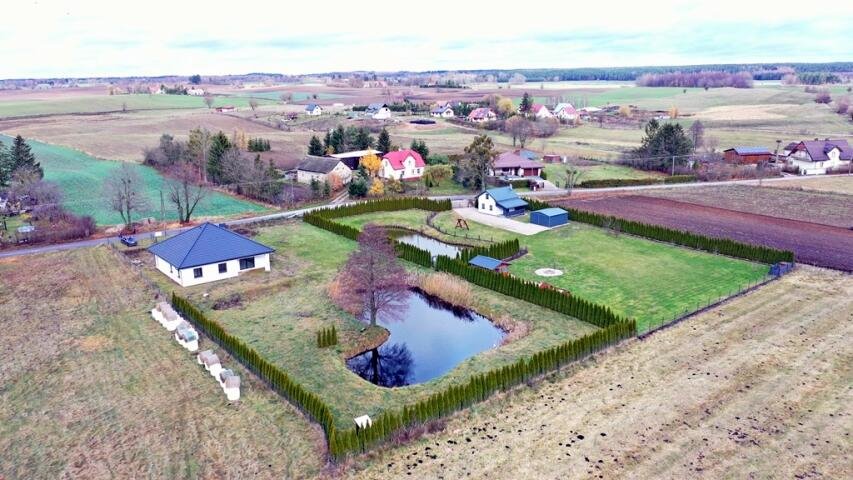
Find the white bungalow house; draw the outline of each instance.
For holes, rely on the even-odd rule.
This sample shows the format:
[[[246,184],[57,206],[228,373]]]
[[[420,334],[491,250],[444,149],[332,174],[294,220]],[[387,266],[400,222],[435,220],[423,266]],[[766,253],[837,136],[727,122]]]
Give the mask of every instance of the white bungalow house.
[[[391,112],[387,105],[383,103],[370,103],[364,113],[374,119],[380,120],[387,119],[391,117]]]
[[[430,116],[438,118],[450,118],[454,117],[454,112],[452,108],[449,104],[445,104],[432,109],[430,112]]]
[[[416,151],[409,149],[390,152],[382,156],[382,160],[381,167],[378,173],[379,176],[386,179],[409,180],[416,180],[422,177],[426,165],[421,155]]]
[[[155,267],[181,286],[186,287],[233,277],[250,270],[270,270],[270,255],[273,249],[222,227],[207,222],[149,247],[148,251],[154,255]]]
[[[467,117],[468,121],[476,123],[483,123],[496,120],[497,116],[490,108],[483,107],[479,107],[471,111]]]
[[[312,103],[311,103],[305,106],[305,114],[308,115],[313,116],[317,116],[322,115],[323,111],[322,107],[319,105]]]
[[[787,157],[788,166],[798,168],[799,172],[804,175],[825,174],[828,170],[846,166],[853,160],[853,151],[846,140],[834,140],[826,139],[822,140],[804,141],[796,145]]]
[[[306,184],[310,184],[312,180],[316,180],[321,183],[330,180],[330,175],[335,175],[341,180],[342,184],[348,184],[352,178],[352,171],[344,162],[337,158],[331,157],[325,157],[307,156],[297,167],[297,182]]]
[[[513,216],[523,214],[526,210],[527,202],[519,197],[513,190],[511,186],[495,188],[486,190],[478,195],[475,199],[477,211],[486,214],[496,216]]]
[[[576,119],[579,115],[577,111],[572,104],[568,103],[558,103],[553,112],[556,117],[562,121],[572,121]]]

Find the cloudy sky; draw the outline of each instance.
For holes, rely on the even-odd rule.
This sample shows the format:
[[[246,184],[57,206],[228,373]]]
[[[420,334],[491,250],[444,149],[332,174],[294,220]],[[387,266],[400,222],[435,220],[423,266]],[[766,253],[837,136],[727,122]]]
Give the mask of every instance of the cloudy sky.
[[[551,1],[394,0],[348,1],[273,1],[229,2],[222,8],[215,2],[177,0],[144,2],[23,0],[15,3],[14,15],[5,17],[0,28],[0,78],[183,74],[225,74],[257,72],[303,73],[360,70],[451,70],[455,69],[667,65],[712,63],[853,61],[853,2],[846,0],[775,1],[719,0],[712,2],[669,0],[611,2]]]

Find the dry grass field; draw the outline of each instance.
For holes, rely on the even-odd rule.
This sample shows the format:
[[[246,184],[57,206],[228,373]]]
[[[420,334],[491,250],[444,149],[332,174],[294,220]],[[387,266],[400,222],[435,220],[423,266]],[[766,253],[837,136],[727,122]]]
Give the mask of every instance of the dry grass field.
[[[219,387],[146,311],[154,302],[154,292],[106,247],[0,261],[0,321],[2,360],[0,370],[0,479],[76,478],[304,478],[313,476],[322,468],[324,443],[321,431],[252,376],[238,368],[243,381],[242,401],[230,406]],[[238,367],[235,361],[224,358],[226,367]],[[202,348],[212,348],[203,341]]]
[[[853,176],[847,175],[833,175],[829,176],[823,176],[803,178],[795,180],[770,184],[773,188],[783,188],[807,191],[827,192],[853,195]]]
[[[853,380],[853,279],[848,275],[812,267],[800,267],[795,273],[663,331],[600,355],[554,378],[495,399],[454,418],[440,435],[428,436],[414,444],[371,456],[348,472],[350,478],[608,478],[852,478],[850,433],[853,429],[851,387]]]

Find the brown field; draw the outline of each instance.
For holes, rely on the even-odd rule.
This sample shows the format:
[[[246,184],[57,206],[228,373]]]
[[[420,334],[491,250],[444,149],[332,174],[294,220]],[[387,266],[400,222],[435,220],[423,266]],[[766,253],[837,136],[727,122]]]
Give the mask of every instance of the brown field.
[[[853,176],[847,175],[830,175],[814,177],[802,178],[796,180],[776,183],[770,185],[775,188],[781,188],[808,191],[830,192],[853,195]],[[848,203],[852,201],[848,199]]]
[[[560,200],[555,203],[643,222],[725,238],[794,251],[798,261],[853,272],[853,231],[844,228],[762,215],[638,195],[629,195],[579,199]]]
[[[442,433],[426,437],[414,444],[370,456],[347,474],[350,478],[369,479],[404,478],[709,478],[852,478],[850,433],[853,428],[850,385],[853,380],[853,321],[853,279],[848,275],[803,265],[791,275],[651,336],[600,355],[567,372],[476,407],[450,421]]]
[[[828,192],[812,191],[802,191],[745,185],[728,185],[700,187],[663,189],[643,192],[642,195],[737,211],[823,224],[845,228],[853,227],[853,197]],[[787,185],[787,182],[777,182],[774,183]],[[848,179],[853,185],[853,176]]]
[[[151,319],[147,311],[154,301],[153,291],[106,247],[0,260],[0,304],[4,313],[0,317],[2,361],[0,371],[0,478],[240,478],[244,477],[301,478],[311,477],[322,468],[324,443],[321,431],[242,368],[237,368],[243,382],[242,401],[230,406],[216,382],[196,364],[193,356],[178,345],[162,327]],[[236,368],[237,363],[227,357],[222,360],[227,367]]]

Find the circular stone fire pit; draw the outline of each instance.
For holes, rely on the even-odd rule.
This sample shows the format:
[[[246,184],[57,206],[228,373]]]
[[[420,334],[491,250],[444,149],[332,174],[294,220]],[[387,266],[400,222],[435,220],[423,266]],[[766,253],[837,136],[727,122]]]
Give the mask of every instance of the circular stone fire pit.
[[[536,275],[544,277],[553,277],[560,276],[564,273],[562,270],[551,268],[540,268],[535,271]]]

